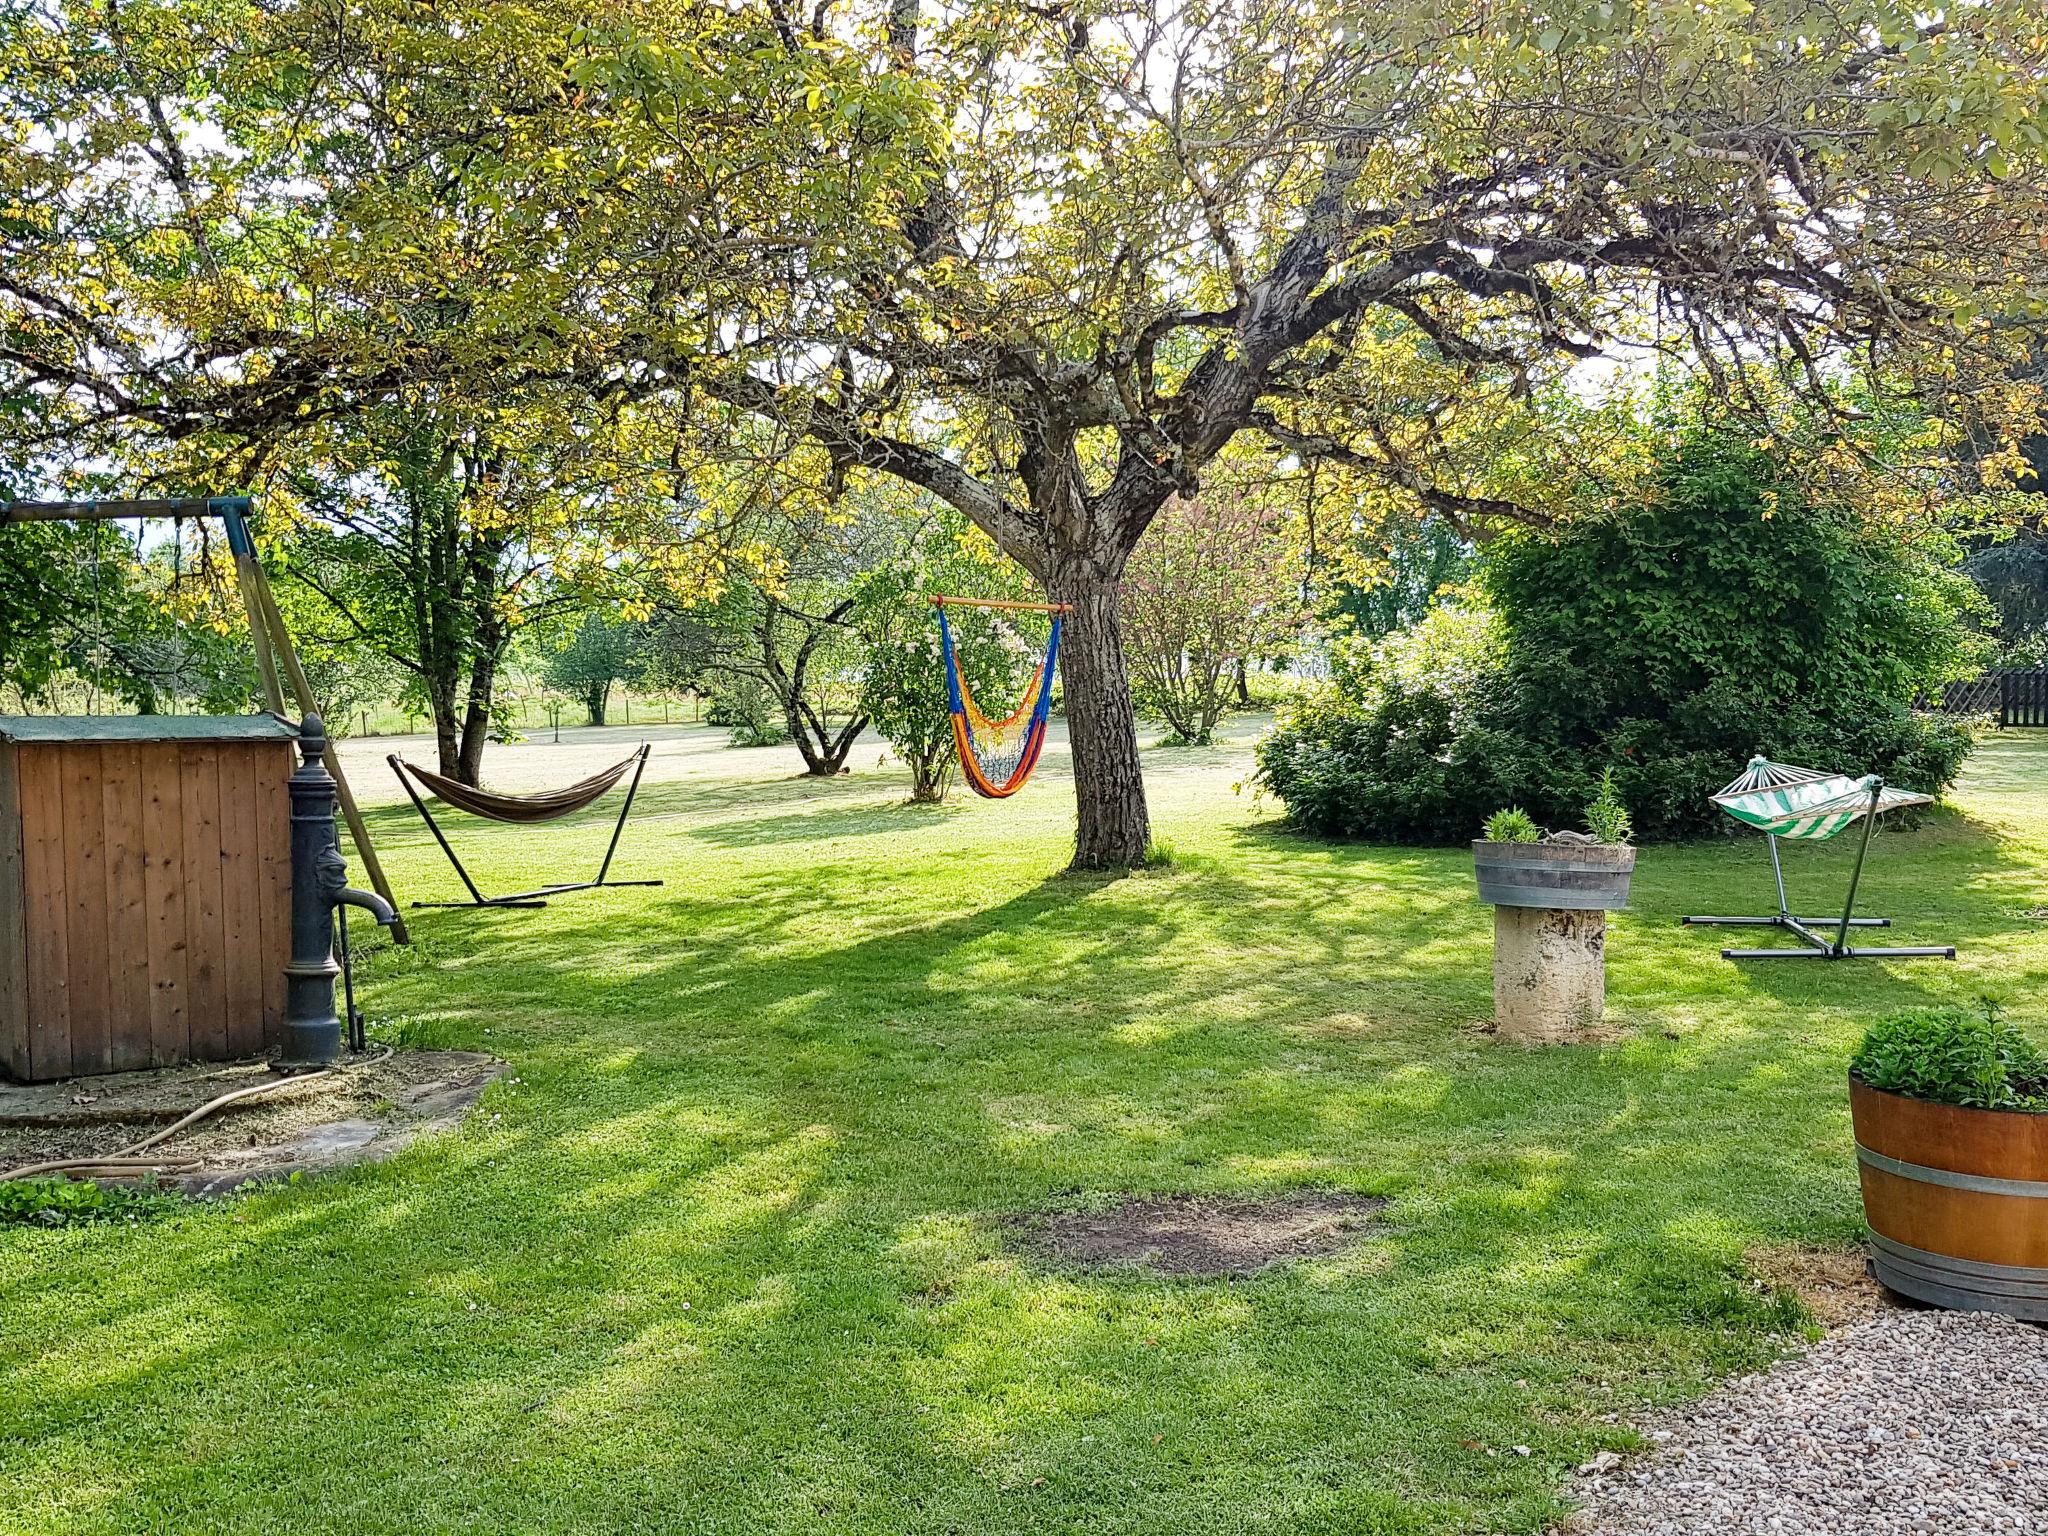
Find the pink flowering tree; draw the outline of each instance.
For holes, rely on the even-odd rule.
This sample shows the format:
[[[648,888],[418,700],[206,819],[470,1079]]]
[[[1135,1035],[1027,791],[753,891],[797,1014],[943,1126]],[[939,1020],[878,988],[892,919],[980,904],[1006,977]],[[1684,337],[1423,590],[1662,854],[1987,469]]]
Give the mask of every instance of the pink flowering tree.
[[[1302,624],[1299,553],[1287,536],[1284,513],[1255,487],[1213,482],[1195,499],[1170,499],[1136,549],[1123,580],[1131,688],[1140,711],[1164,721],[1182,743],[1206,744],[1229,706],[1230,694],[1244,667],[1289,646]]]

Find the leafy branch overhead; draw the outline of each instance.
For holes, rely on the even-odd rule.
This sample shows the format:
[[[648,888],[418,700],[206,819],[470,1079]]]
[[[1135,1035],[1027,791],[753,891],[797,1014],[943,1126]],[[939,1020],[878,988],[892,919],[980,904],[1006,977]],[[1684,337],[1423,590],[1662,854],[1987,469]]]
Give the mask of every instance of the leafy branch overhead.
[[[921,7],[916,0],[651,4],[599,16],[572,4],[170,1],[33,12],[7,39],[0,305],[0,436],[20,463],[248,485],[363,412],[409,397],[452,428],[574,444],[588,461],[556,505],[615,518],[694,591],[715,591],[727,541],[703,537],[757,507],[763,444],[815,498],[866,475],[911,483],[965,514],[1074,612],[1063,668],[1074,721],[1080,864],[1137,862],[1148,836],[1114,585],[1167,499],[1194,495],[1225,454],[1315,462],[1477,534],[1504,523],[1545,524],[1600,496],[1600,464],[1517,432],[1528,402],[1658,351],[1682,358],[1728,399],[1770,410],[1757,373],[1823,407],[1789,415],[1853,440],[1857,415],[1910,404],[1993,471],[2009,468],[2036,403],[2013,371],[2043,320],[2047,47],[2034,0],[1985,0],[1928,17],[1894,1],[1450,0],[1356,9],[1256,0]],[[1852,404],[1835,387],[1852,366],[1876,391]]]
[[[597,26],[563,5],[517,10],[473,1],[451,13],[390,4],[87,10],[19,32],[7,55],[16,154],[8,162],[8,385],[67,406],[35,417],[31,440],[133,426],[249,470],[289,433],[424,382],[480,403],[531,390],[720,402],[797,426],[843,463],[904,476],[962,507],[1029,566],[1058,524],[1096,523],[1108,554],[1241,431],[1375,473],[1455,515],[1535,512],[1458,461],[1459,408],[1525,389],[1560,366],[1638,340],[1648,300],[1710,367],[1761,347],[1810,372],[1849,346],[1935,385],[2000,368],[2000,321],[2038,317],[2042,43],[2028,5],[1988,2],[1931,27],[1879,0],[1716,7],[1438,3],[1335,16],[1269,2],[1104,11],[981,5],[919,33],[914,6],[891,11],[891,52],[860,46],[885,18],[829,5],[803,30],[777,9],[658,6]],[[1400,399],[1362,362],[1391,341],[1425,358]],[[973,426],[972,448],[948,452],[923,429],[933,406]]]

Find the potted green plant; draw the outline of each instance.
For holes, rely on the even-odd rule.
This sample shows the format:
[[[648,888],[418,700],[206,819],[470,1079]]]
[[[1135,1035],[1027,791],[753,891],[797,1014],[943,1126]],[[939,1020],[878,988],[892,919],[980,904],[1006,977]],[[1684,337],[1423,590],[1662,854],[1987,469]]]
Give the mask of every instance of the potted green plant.
[[[1629,814],[1614,787],[1611,769],[1602,774],[1599,792],[1585,810],[1588,832],[1543,834],[1520,807],[1497,811],[1486,821],[1482,837],[1472,843],[1479,900],[1495,905],[1553,910],[1614,910],[1626,906],[1636,857]]]
[[[2048,1322],[2048,1054],[1987,1004],[1981,1011],[1924,1007],[1889,1015],[1872,1025],[1850,1064],[1850,1100],[1873,1273],[1880,1282],[1899,1294],[1936,1305]]]
[[[1496,1030],[1501,1037],[1532,1044],[1579,1040],[1604,1015],[1606,912],[1626,905],[1635,858],[1629,817],[1609,773],[1603,774],[1599,794],[1586,808],[1587,833],[1553,833],[1546,838],[1521,808],[1506,808],[1490,816],[1472,850],[1479,897],[1495,907],[1493,968]]]

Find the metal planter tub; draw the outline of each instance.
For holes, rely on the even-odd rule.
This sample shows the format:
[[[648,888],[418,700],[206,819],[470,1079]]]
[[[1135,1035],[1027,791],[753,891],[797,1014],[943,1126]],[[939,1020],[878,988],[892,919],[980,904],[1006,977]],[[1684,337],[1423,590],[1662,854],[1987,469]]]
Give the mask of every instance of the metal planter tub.
[[[1626,906],[1637,849],[1630,845],[1496,842],[1476,839],[1472,844],[1479,900],[1493,905],[1558,910],[1615,910]]]
[[[2000,1313],[2031,1321],[2048,1321],[2048,1114],[1967,1108],[1923,1101],[1872,1088],[1850,1077],[1852,1115],[1874,1276],[1893,1292],[1951,1309]]]

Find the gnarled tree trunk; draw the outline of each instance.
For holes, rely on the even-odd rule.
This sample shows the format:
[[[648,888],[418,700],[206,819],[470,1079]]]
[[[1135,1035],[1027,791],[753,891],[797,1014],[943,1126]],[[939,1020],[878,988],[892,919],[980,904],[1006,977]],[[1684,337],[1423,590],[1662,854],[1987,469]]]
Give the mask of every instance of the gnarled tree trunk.
[[[761,655],[760,675],[777,696],[784,713],[786,724],[811,776],[832,777],[840,774],[855,742],[867,725],[867,717],[857,711],[835,734],[823,704],[814,708],[808,695],[810,663],[819,646],[836,627],[844,623],[854,604],[849,597],[820,618],[810,618],[763,592],[763,614],[756,631]],[[786,661],[782,653],[778,626],[785,615],[795,616],[803,627],[803,637]]]
[[[1060,664],[1073,765],[1077,813],[1076,847],[1072,867],[1080,871],[1128,868],[1143,864],[1150,840],[1148,811],[1137,747],[1136,720],[1123,649],[1119,577],[1106,575],[1086,557],[1056,557],[1048,577],[1051,600],[1072,606],[1063,623]]]

